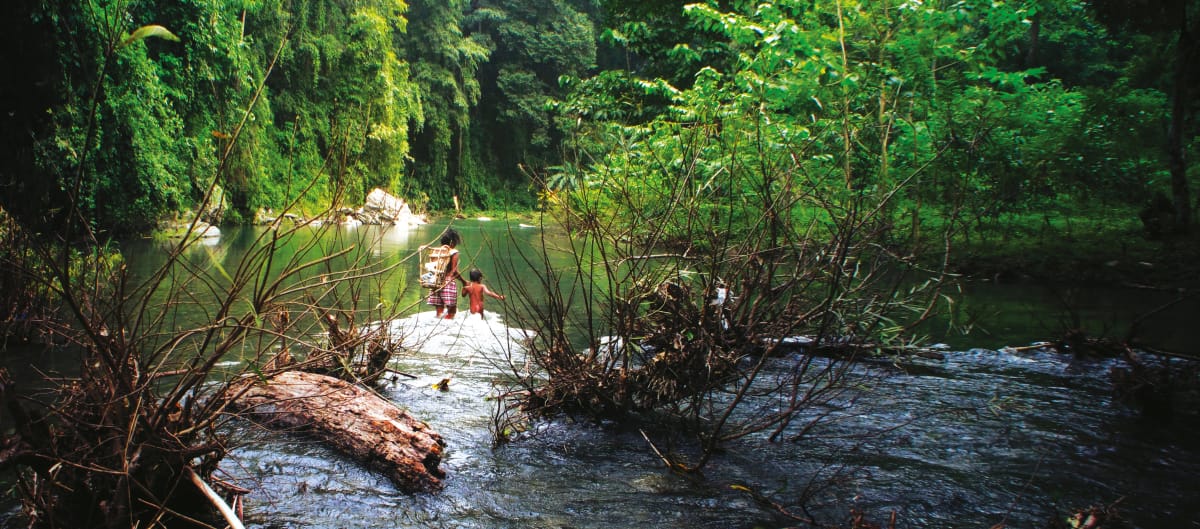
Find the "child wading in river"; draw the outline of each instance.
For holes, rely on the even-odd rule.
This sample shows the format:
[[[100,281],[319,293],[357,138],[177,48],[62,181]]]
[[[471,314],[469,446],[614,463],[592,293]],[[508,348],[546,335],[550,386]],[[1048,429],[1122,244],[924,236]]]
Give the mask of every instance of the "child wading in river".
[[[485,295],[500,300],[504,300],[505,296],[493,292],[485,285],[482,282],[483,275],[481,271],[477,269],[472,269],[469,274],[470,279],[470,283],[463,288],[463,295],[469,297],[470,307],[470,314],[479,314],[482,320],[484,318],[483,309]]]

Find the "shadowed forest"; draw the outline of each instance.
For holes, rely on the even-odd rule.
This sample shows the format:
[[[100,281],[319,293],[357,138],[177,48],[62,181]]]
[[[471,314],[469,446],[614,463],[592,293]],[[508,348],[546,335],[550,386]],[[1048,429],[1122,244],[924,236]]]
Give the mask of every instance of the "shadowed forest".
[[[145,232],[165,217],[196,208],[215,179],[223,191],[218,221],[246,222],[261,208],[280,209],[296,198],[312,212],[339,198],[358,203],[376,186],[432,211],[450,209],[456,196],[466,209],[533,209],[550,193],[595,181],[618,153],[683,161],[695,142],[686,133],[703,134],[728,148],[744,122],[771,118],[770,154],[802,167],[808,182],[839,180],[846,190],[881,195],[905,184],[887,208],[896,237],[922,238],[952,225],[983,234],[1025,235],[1038,229],[1082,234],[1125,227],[1160,238],[1188,229],[1194,208],[1195,150],[1195,2],[1121,2],[1069,0],[1034,2],[655,3],[612,1],[215,1],[143,2],[131,0],[50,3],[22,0],[7,5],[3,41],[4,160],[0,164],[4,210],[35,230],[60,224],[70,198],[102,237]],[[716,180],[710,192],[739,193],[746,183]],[[678,179],[681,168],[662,167],[658,176]],[[662,134],[681,136],[673,145],[654,142]]]

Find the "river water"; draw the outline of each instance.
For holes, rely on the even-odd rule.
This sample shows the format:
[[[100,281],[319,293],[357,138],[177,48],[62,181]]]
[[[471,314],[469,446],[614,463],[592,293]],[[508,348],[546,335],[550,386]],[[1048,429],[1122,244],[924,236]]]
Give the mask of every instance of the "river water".
[[[380,392],[435,428],[447,441],[445,489],[437,493],[405,495],[386,479],[310,439],[242,425],[233,437],[243,440],[222,466],[228,477],[254,490],[246,502],[246,526],[261,528],[739,528],[804,526],[754,498],[765,498],[792,512],[847,526],[852,510],[885,527],[894,511],[898,528],[1043,527],[1071,511],[1096,505],[1114,505],[1133,528],[1200,527],[1200,426],[1192,409],[1168,423],[1143,420],[1136,411],[1114,400],[1107,373],[1120,366],[1117,360],[1081,360],[1049,351],[1005,349],[1061,336],[1052,321],[1076,320],[1093,333],[1122,332],[1132,318],[1170,300],[1171,293],[1099,291],[1052,292],[1034,287],[974,285],[955,309],[977,320],[970,334],[945,333],[932,338],[948,345],[941,359],[917,359],[903,365],[863,365],[854,374],[862,392],[853,402],[834,402],[814,412],[828,415],[823,425],[799,441],[774,443],[752,436],[731,444],[697,477],[668,472],[636,427],[561,419],[542,423],[513,442],[493,448],[491,431],[496,383],[513,357],[519,360],[521,330],[506,326],[506,304],[488,299],[488,319],[433,320],[414,279],[396,293],[396,303],[411,308],[390,324],[418,345],[390,366],[405,375],[386,379]],[[534,244],[541,235],[535,227],[469,220],[454,223],[466,240],[461,247],[465,267],[492,270],[511,253],[504,244]],[[431,225],[372,237],[379,259],[398,259],[437,237],[445,225]],[[1198,313],[1186,308],[1155,318],[1154,347],[1195,354],[1195,344],[1181,334]],[[202,252],[234,260],[250,236],[232,231]],[[148,242],[125,248],[131,268],[153,266],[160,247]],[[499,273],[486,281],[498,293],[510,291]],[[797,357],[776,358],[773,368],[784,373]],[[450,377],[449,391],[434,389],[433,384]],[[1064,296],[1078,302],[1064,310]]]

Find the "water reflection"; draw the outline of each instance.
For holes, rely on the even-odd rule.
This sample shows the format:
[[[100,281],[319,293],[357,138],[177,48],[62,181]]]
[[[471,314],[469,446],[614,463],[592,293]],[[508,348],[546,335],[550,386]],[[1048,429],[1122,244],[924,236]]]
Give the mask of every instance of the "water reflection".
[[[1200,355],[1200,343],[1194,328],[1196,314],[1200,314],[1200,298],[1181,292],[1114,286],[1094,286],[1018,283],[967,282],[963,284],[963,292],[949,308],[954,321],[970,332],[963,333],[949,327],[945,317],[925,328],[937,339],[944,340],[958,348],[1019,346],[1039,341],[1062,339],[1067,329],[1081,329],[1090,337],[1123,339],[1131,335],[1144,346],[1171,352]]]

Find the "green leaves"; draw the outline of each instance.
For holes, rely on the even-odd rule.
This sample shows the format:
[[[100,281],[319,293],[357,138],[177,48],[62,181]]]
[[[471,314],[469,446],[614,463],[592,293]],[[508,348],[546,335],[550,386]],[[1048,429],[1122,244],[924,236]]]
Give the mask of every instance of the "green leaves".
[[[118,49],[123,48],[135,42],[138,42],[148,38],[159,38],[180,43],[180,38],[175,35],[166,28],[160,25],[146,25],[137,29],[122,41],[117,47]]]

